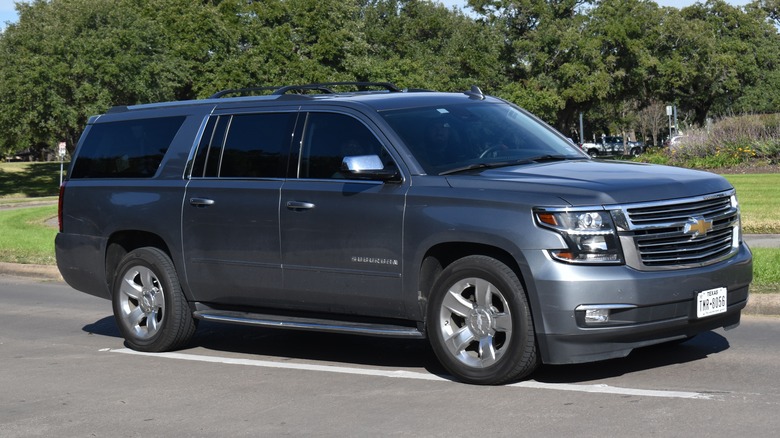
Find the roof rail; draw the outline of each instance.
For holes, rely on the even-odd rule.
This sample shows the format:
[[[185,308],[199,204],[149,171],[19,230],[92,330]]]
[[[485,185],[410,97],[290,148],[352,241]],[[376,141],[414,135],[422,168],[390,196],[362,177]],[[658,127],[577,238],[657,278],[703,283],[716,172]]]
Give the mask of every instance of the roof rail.
[[[366,91],[370,88],[381,88],[391,92],[402,92],[399,88],[393,84],[388,82],[326,82],[322,83],[315,83],[300,85],[294,85],[278,87],[279,86],[270,86],[230,89],[220,91],[210,96],[210,100],[234,94],[247,94],[262,91],[270,91],[272,95],[284,95],[289,93],[298,94],[314,91],[326,94],[336,94],[332,87],[349,86],[355,87],[360,91]]]
[[[211,99],[219,98],[231,94],[245,94],[250,92],[265,91],[274,91],[280,88],[279,87],[273,86],[266,86],[262,87],[255,87],[234,89],[230,89],[222,90],[208,97]]]
[[[315,83],[303,85],[294,85],[282,87],[273,92],[274,95],[282,95],[291,92],[302,92],[314,90],[329,94],[336,93],[330,88],[337,86],[353,86],[357,88],[361,91],[365,91],[366,89],[371,87],[378,88],[383,88],[390,92],[401,92],[401,90],[393,84],[388,82],[326,82],[322,83]]]

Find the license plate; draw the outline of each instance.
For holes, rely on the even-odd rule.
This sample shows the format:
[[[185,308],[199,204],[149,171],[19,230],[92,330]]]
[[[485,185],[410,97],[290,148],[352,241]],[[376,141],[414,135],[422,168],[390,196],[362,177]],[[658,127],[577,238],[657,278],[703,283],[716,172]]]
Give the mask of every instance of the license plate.
[[[701,318],[726,312],[727,308],[727,289],[723,287],[719,288],[707,290],[698,293],[697,298],[697,318]]]

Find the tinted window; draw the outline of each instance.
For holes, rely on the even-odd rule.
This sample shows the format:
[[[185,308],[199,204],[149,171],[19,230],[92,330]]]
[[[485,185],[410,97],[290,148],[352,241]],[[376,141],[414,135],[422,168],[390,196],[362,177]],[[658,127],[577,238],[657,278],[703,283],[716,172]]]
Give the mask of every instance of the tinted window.
[[[216,177],[218,174],[221,151],[228,123],[230,122],[231,116],[218,116],[210,118],[200,142],[192,173],[192,177]]]
[[[388,158],[378,140],[366,126],[356,119],[346,115],[331,113],[309,113],[307,120],[303,139],[299,173],[300,178],[344,178],[340,170],[344,156],[378,155],[384,158]]]
[[[185,120],[184,116],[178,117],[143,119],[96,124],[92,126],[78,153],[76,161],[71,171],[70,178],[141,178],[154,176],[174,137]]]
[[[471,165],[516,162],[542,156],[553,156],[569,158],[584,158],[580,151],[553,131],[526,114],[509,105],[483,102],[473,102],[468,104],[446,105],[387,111],[381,112],[385,119],[404,141],[428,174],[438,174]]]
[[[297,113],[272,113],[270,114],[250,114],[218,116],[216,122],[210,121],[200,145],[193,171],[193,177],[225,177],[240,178],[283,177]]]

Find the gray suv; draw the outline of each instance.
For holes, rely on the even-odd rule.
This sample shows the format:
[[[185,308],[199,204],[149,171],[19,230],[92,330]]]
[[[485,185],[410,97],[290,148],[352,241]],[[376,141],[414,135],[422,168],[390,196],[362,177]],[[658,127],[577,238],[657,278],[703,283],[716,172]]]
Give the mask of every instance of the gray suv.
[[[73,288],[111,300],[119,328],[131,349],[158,352],[187,346],[200,320],[295,329],[407,338],[427,338],[440,361],[456,378],[469,383],[499,384],[527,377],[541,364],[582,363],[626,356],[635,348],[689,338],[704,331],[738,326],[752,277],[752,257],[741,236],[739,208],[733,187],[718,175],[678,168],[593,160],[536,117],[505,101],[484,95],[477,87],[461,94],[399,89],[388,83],[333,83],[271,88],[265,95],[228,97],[221,93],[209,99],[120,107],[90,119],[79,142],[60,196],[60,231],[56,238],[57,263],[64,278]]]

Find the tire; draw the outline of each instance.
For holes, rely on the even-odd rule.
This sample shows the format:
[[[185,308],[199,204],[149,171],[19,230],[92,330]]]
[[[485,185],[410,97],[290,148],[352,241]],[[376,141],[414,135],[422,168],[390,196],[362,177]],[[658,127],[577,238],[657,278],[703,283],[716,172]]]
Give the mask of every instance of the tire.
[[[112,300],[114,315],[120,331],[129,347],[135,350],[149,352],[160,352],[174,350],[182,347],[190,341],[197,326],[183,293],[172,260],[162,251],[151,246],[130,251],[120,262],[117,269],[112,292]]]
[[[444,269],[434,284],[427,312],[427,328],[429,340],[434,351],[443,366],[454,376],[464,382],[478,384],[502,384],[529,376],[539,364],[530,309],[524,289],[515,272],[498,260],[485,256],[474,255],[459,259]]]
[[[588,155],[592,157],[592,158],[596,158],[599,157],[600,154],[599,154],[598,150],[594,149],[590,149],[589,151],[588,149]]]

